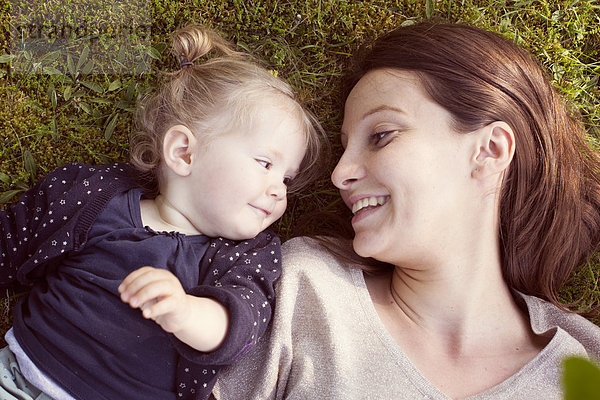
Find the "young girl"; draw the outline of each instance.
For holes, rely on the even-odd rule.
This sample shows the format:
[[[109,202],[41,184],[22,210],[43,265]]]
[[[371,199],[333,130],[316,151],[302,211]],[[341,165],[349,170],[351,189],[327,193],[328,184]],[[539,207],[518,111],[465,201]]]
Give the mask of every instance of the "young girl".
[[[23,195],[19,202],[6,211],[0,211],[1,246],[0,284],[26,284],[32,288],[15,309],[13,327],[5,337],[9,345],[0,354],[3,366],[0,398],[113,399],[150,399],[207,398],[221,366],[234,362],[254,345],[266,329],[274,299],[273,284],[280,274],[280,239],[265,229],[280,217],[286,209],[286,193],[303,185],[312,170],[319,152],[318,126],[312,116],[300,106],[288,85],[231,48],[221,37],[202,27],[188,27],[176,32],[173,48],[182,68],[139,107],[137,132],[131,142],[131,163],[97,167],[73,164],[59,168]],[[194,62],[214,48],[223,54],[202,64]]]

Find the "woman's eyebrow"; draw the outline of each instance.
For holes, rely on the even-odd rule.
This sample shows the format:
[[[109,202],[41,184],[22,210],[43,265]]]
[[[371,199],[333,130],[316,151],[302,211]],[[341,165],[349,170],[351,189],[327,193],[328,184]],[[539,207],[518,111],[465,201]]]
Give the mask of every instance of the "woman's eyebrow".
[[[363,119],[364,119],[371,115],[375,114],[379,112],[387,111],[391,111],[399,113],[406,114],[406,111],[400,108],[392,106],[386,105],[382,105],[372,109],[364,114],[362,118]]]
[[[381,112],[388,111],[392,111],[398,113],[405,114],[406,116],[407,112],[406,111],[398,107],[391,106],[387,105],[381,105],[370,110],[363,115],[360,120],[362,121],[368,117],[374,114]],[[340,133],[342,142],[347,135],[343,130],[342,130]]]

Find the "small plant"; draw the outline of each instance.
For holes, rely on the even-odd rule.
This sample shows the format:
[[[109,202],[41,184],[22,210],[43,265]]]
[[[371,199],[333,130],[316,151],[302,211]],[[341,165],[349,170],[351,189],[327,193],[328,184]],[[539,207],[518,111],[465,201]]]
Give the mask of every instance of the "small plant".
[[[589,360],[578,357],[571,357],[564,360],[563,365],[563,371],[562,380],[564,391],[564,400],[600,400],[600,368]]]

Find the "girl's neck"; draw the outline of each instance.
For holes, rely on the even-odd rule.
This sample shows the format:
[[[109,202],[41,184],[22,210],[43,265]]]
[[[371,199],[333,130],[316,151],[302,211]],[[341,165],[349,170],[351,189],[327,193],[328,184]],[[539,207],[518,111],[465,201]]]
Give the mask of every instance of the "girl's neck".
[[[156,198],[152,199],[141,200],[140,207],[142,223],[156,231],[165,231],[169,232],[173,231],[189,235],[196,235],[201,234],[179,210],[171,204],[164,195],[160,194]]]

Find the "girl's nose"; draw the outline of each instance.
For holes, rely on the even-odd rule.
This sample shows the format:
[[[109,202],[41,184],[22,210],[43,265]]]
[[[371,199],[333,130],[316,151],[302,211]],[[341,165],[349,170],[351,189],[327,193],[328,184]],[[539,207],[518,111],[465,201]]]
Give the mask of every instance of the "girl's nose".
[[[331,175],[331,180],[336,187],[341,190],[348,190],[352,184],[354,182],[364,176],[364,168],[361,164],[357,162],[357,157],[353,156],[347,149],[342,155]]]
[[[272,182],[269,186],[266,193],[270,196],[274,196],[277,199],[281,199],[286,197],[287,193],[287,187],[283,181],[284,180],[279,180]]]

